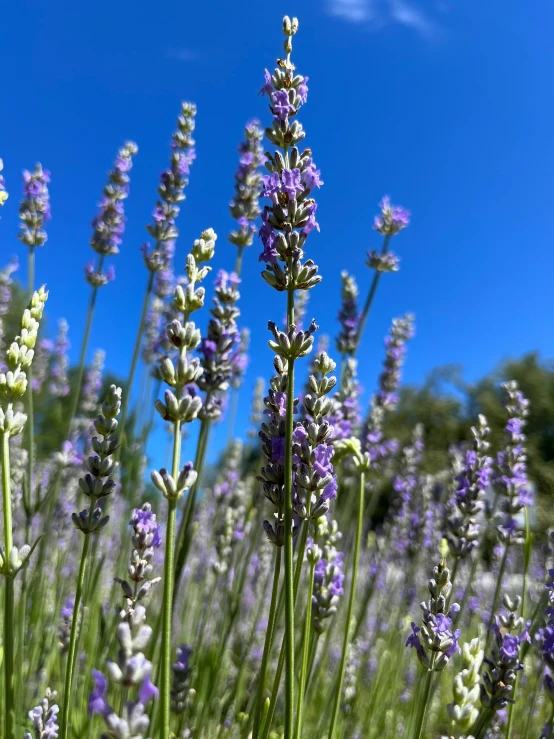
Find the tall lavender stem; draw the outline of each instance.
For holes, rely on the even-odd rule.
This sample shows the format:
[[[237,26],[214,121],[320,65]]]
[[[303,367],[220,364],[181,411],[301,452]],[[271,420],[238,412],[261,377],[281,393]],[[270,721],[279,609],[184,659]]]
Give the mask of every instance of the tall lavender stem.
[[[353,612],[355,599],[363,526],[365,486],[366,473],[369,468],[369,457],[367,453],[362,457],[354,460],[359,473],[358,504],[357,520],[350,590],[341,655],[337,685],[335,692],[333,710],[329,732],[329,739],[333,739],[336,730],[338,715],[342,692],[348,647],[350,639]]]

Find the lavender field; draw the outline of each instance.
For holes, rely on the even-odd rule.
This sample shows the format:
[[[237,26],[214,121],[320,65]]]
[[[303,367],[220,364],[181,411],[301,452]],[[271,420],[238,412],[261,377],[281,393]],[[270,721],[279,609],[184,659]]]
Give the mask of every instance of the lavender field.
[[[133,335],[125,377],[118,377],[101,349],[93,351],[89,340],[102,302],[109,301],[115,259],[125,243],[126,210],[133,195],[133,165],[139,146],[123,142],[99,198],[87,252],[81,245],[89,307],[80,330],[80,360],[72,366],[68,354],[74,323],[51,313],[37,255],[47,253],[49,226],[57,210],[48,188],[57,175],[38,164],[22,175],[0,164],[1,215],[19,206],[19,253],[10,262],[12,236],[0,221],[0,457],[2,481],[0,552],[0,736],[4,739],[231,739],[554,738],[554,517],[528,455],[538,450],[528,431],[538,413],[515,376],[489,384],[496,406],[491,418],[475,403],[470,423],[455,443],[439,425],[430,449],[428,419],[405,414],[397,425],[405,361],[417,334],[414,315],[392,316],[385,342],[362,346],[376,301],[401,267],[399,254],[409,240],[411,213],[385,195],[369,217],[358,248],[366,254],[363,274],[351,274],[335,249],[343,294],[327,293],[339,322],[321,326],[308,301],[311,292],[324,291],[326,274],[318,269],[318,195],[326,178],[301,122],[311,96],[309,79],[326,73],[315,58],[311,69],[296,69],[295,53],[303,41],[297,18],[284,17],[275,68],[259,72],[267,117],[246,122],[236,158],[235,183],[228,183],[233,231],[219,235],[209,226],[192,242],[184,263],[175,256],[187,193],[195,188],[195,103],[182,102],[144,237],[142,307],[133,325],[117,326],[118,304],[111,302],[114,325],[104,329]],[[264,376],[246,383],[251,337],[240,312],[244,294],[256,295],[273,359]],[[249,402],[249,429],[238,433],[237,411]],[[209,454],[218,433],[227,439],[214,465]],[[383,358],[376,378],[367,371],[369,352]],[[257,283],[244,278],[245,263],[259,262]],[[545,438],[553,442],[551,416]],[[17,259],[28,266],[22,280]]]

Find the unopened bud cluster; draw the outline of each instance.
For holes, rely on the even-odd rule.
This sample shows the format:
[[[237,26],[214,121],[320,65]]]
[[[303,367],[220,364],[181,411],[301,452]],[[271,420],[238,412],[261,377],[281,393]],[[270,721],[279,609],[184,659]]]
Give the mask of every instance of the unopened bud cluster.
[[[412,622],[412,634],[408,637],[406,645],[415,648],[419,661],[427,671],[442,671],[448,663],[450,657],[457,651],[461,651],[458,645],[460,630],[452,631],[452,615],[459,611],[459,606],[453,603],[448,610],[448,601],[452,587],[449,578],[450,574],[445,560],[441,559],[438,565],[434,569],[434,575],[429,581],[428,586],[431,597],[428,602],[422,602],[420,606],[423,612],[422,627],[418,627]]]
[[[463,645],[462,652],[463,669],[455,676],[453,688],[453,702],[447,705],[447,710],[451,721],[463,732],[468,731],[473,725],[477,719],[479,712],[477,705],[480,693],[479,682],[479,674],[484,655],[479,637]]]
[[[33,361],[39,326],[48,294],[42,286],[38,291],[34,292],[28,308],[24,311],[21,323],[20,333],[7,349],[5,361],[6,372],[0,372],[0,434],[6,434],[11,437],[21,433],[27,419],[26,415],[14,409],[14,403],[22,399],[27,389],[28,382],[27,372]]]
[[[114,454],[118,447],[118,439],[116,435],[118,424],[117,420],[121,407],[121,389],[112,384],[102,405],[101,412],[93,423],[98,436],[93,437],[91,443],[94,454],[88,457],[86,464],[88,471],[84,477],[79,479],[79,488],[91,501],[89,509],[71,515],[75,526],[86,535],[97,532],[105,526],[109,520],[109,516],[104,514],[101,507],[94,507],[97,502],[114,492],[116,485],[114,478],[117,467],[117,463],[114,458]]]
[[[191,314],[201,308],[204,304],[205,290],[197,285],[207,276],[210,266],[199,266],[212,258],[215,250],[216,235],[211,228],[202,233],[200,239],[196,240],[186,262],[187,284],[175,286],[173,305],[177,313],[182,315],[182,320],[174,319],[166,328],[166,336],[170,346],[177,351],[176,361],[167,355],[160,360],[159,375],[170,388],[164,392],[164,401],[156,400],[156,408],[163,419],[173,424],[190,423],[196,419],[202,407],[201,398],[197,395],[196,386],[204,371],[198,358],[190,356],[191,352],[199,346],[201,339],[200,331],[193,322],[189,320]]]
[[[26,170],[23,173],[24,189],[24,197],[20,205],[19,213],[21,222],[19,238],[22,243],[30,247],[41,247],[47,240],[47,235],[44,229],[44,222],[51,218],[48,184],[50,180],[50,174],[48,170],[44,170],[38,162],[33,173]]]
[[[179,233],[175,222],[180,210],[180,203],[185,200],[184,191],[189,181],[190,167],[196,156],[192,135],[195,127],[196,105],[184,101],[181,105],[181,113],[177,121],[177,128],[172,137],[170,164],[168,169],[162,172],[158,189],[159,199],[154,207],[152,223],[147,226],[147,231],[154,241],[152,250],[148,243],[143,246],[144,261],[149,271],[156,272],[167,269],[174,251],[174,243]]]

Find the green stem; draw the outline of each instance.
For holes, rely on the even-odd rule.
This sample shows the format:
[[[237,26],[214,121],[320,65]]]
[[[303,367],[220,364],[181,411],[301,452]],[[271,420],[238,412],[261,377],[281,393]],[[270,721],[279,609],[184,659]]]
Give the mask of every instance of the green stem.
[[[339,669],[338,685],[335,694],[332,718],[329,733],[329,739],[333,739],[335,733],[342,691],[347,654],[351,629],[351,624],[354,605],[360,553],[363,528],[364,503],[365,483],[365,471],[362,469],[360,473],[357,523],[351,584],[349,598],[343,642],[341,658]]]
[[[15,739],[15,666],[14,653],[15,631],[15,605],[14,580],[12,576],[5,576],[4,616],[4,687],[5,719],[5,739]],[[4,541],[5,567],[8,567],[9,556],[13,547],[10,468],[9,437],[8,433],[1,433],[2,487],[4,522]]]
[[[496,611],[501,590],[503,577],[505,569],[509,547],[506,544],[499,570],[492,604],[490,614],[490,624],[492,624]],[[485,654],[488,654],[488,650],[492,631],[489,624],[485,646]]]
[[[174,581],[174,554],[176,519],[176,500],[169,499],[164,570],[163,622],[162,639],[162,676],[160,693],[162,730],[161,736],[170,737],[170,721],[171,657],[172,613],[172,605]]]
[[[210,419],[206,417],[202,419],[198,440],[194,468],[197,473],[197,478],[194,484],[189,491],[186,502],[177,537],[176,552],[175,577],[174,581],[178,587],[180,579],[190,548],[190,540],[189,531],[194,515],[194,511],[197,492],[201,483],[202,474],[208,442],[211,425]],[[177,588],[174,592],[173,603],[177,594]]]
[[[294,418],[294,359],[289,357],[288,362],[285,431],[284,521],[285,593],[285,638],[286,658],[285,681],[285,713],[284,734],[287,739],[292,737],[294,721],[294,695],[295,687],[294,650],[294,627],[295,623],[294,610],[293,563],[292,472],[292,450]],[[287,323],[289,328],[294,322],[294,288],[292,283],[291,266],[291,260],[289,260],[289,286],[287,296]]]
[[[301,668],[298,692],[298,706],[295,739],[301,739],[302,735],[304,700],[308,676],[309,652],[310,643],[312,611],[312,598],[315,568],[315,561],[310,565],[310,570],[308,582],[306,611],[304,627]]]
[[[483,708],[475,724],[471,729],[471,735],[475,737],[475,739],[482,739],[489,723],[493,717],[495,712],[489,708]]]
[[[235,270],[234,270],[238,278],[239,277],[240,277],[242,266],[244,247],[240,246],[238,247],[237,248],[237,255],[235,265]]]
[[[380,271],[375,271],[371,286],[366,299],[361,315],[356,339],[356,343],[352,355],[354,358],[360,345],[363,332],[377,288],[380,279],[381,273]],[[381,256],[384,256],[387,252],[391,236],[387,234],[384,238],[381,252]]]
[[[423,690],[423,699],[420,703],[419,709],[414,735],[414,739],[421,739],[423,736],[423,732],[429,699],[431,691],[431,686],[433,673],[432,666],[431,667],[426,674]]]
[[[279,656],[278,665],[274,679],[271,697],[266,720],[262,725],[261,739],[267,739],[274,715],[280,683],[285,660],[285,648],[287,643],[283,640]],[[306,544],[308,528],[306,524],[302,529],[299,543],[293,584],[294,592],[294,599],[296,600],[299,588],[301,572]]]
[[[71,693],[76,650],[79,615],[87,564],[87,559],[90,542],[90,534],[84,534],[84,539],[82,551],[73,611],[70,639],[67,657],[61,723],[60,739],[67,739],[69,732],[69,716],[72,699]],[[91,498],[90,517],[94,508],[94,499]]]
[[[95,307],[98,291],[98,287],[92,287],[84,334],[80,354],[76,384],[74,390],[73,401],[65,438],[69,438],[73,421],[77,413],[80,397],[84,374],[86,356]],[[100,255],[96,270],[101,271],[104,259],[104,255]]]
[[[530,561],[532,537],[531,537],[528,510],[525,506],[525,529],[526,533],[524,547],[524,566],[522,592],[521,607],[521,616],[525,621],[526,605],[527,578]],[[508,721],[506,731],[506,739],[511,739],[514,717],[514,708],[516,696],[520,684],[521,671],[518,671],[516,677],[514,688],[508,710]]]
[[[281,548],[276,546],[274,573],[273,583],[267,629],[265,637],[264,647],[258,682],[254,720],[253,739],[258,739],[262,709],[264,700],[263,700],[265,677],[275,629],[277,598],[279,588],[279,584],[281,561]]]
[[[127,388],[124,398],[121,415],[121,420],[119,425],[122,431],[122,443],[125,436],[125,427],[133,383],[139,356],[141,344],[153,287],[155,273],[150,271],[147,287],[144,298],[140,321],[135,343],[130,370],[128,375]],[[121,453],[118,450],[117,454]]]

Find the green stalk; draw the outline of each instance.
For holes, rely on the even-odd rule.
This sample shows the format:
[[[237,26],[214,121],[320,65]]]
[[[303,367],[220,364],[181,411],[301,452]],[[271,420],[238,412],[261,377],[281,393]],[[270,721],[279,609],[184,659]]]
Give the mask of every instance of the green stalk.
[[[4,615],[4,689],[5,733],[6,739],[15,739],[15,668],[14,653],[15,631],[15,607],[14,578],[6,575],[5,580]],[[8,567],[8,559],[13,546],[10,470],[9,437],[7,433],[1,433],[2,486],[4,523],[4,540],[5,566]]]
[[[284,535],[285,581],[285,637],[286,659],[285,682],[285,715],[284,734],[287,739],[292,737],[294,718],[294,692],[295,688],[294,651],[294,604],[293,569],[292,468],[292,458],[294,394],[294,359],[289,357],[288,361],[285,433]],[[287,324],[289,328],[294,322],[294,289],[292,285],[291,264],[289,259],[289,285],[287,297]]]
[[[171,648],[172,626],[172,612],[174,592],[174,572],[176,516],[176,507],[177,503],[176,499],[169,498],[164,569],[164,589],[162,609],[163,613],[162,636],[162,673],[160,695],[161,711],[162,737],[170,737],[170,700],[171,678]],[[172,476],[174,480],[178,479],[180,467],[181,445],[181,423],[178,419],[174,424],[173,454],[172,465]]]
[[[267,718],[261,725],[261,739],[267,739],[276,708],[276,703],[282,675],[285,659],[285,648],[287,643],[283,640],[279,656],[278,665],[274,680],[270,702],[267,714]],[[303,526],[300,538],[294,575],[293,592],[295,601],[298,593],[302,566],[306,544],[308,528],[307,526]]]
[[[160,693],[162,730],[162,736],[170,737],[170,721],[171,655],[172,611],[172,602],[174,582],[174,552],[176,512],[176,501],[171,499],[168,501],[169,507],[167,525],[164,576],[163,615],[162,646],[162,676]]]
[[[234,270],[238,278],[239,277],[240,277],[242,266],[244,247],[240,246],[238,247],[237,248],[237,255],[235,265],[235,270]]]
[[[509,546],[506,544],[502,558],[497,579],[494,596],[491,608],[491,624],[497,609],[506,563]],[[487,636],[485,646],[485,654],[488,654],[488,650],[490,641],[491,629],[489,628],[487,632]]]
[[[431,688],[433,672],[433,666],[435,659],[435,654],[433,654],[430,667],[426,674],[423,690],[423,700],[420,701],[419,710],[414,735],[414,739],[421,739],[423,736],[423,732],[428,705],[431,692]]]
[[[482,739],[489,723],[493,717],[495,712],[489,708],[483,708],[475,724],[471,729],[471,735],[475,737],[475,739]]]
[[[60,728],[60,739],[67,739],[69,734],[69,718],[70,706],[72,705],[71,692],[75,659],[77,642],[77,635],[79,615],[79,611],[81,603],[87,564],[87,559],[90,542],[90,534],[84,534],[84,538],[79,571],[73,612],[69,646],[68,650],[65,675],[62,714]],[[89,512],[89,520],[93,513],[94,509],[94,498],[91,498],[91,502]]]
[[[281,561],[281,548],[276,546],[274,573],[273,583],[267,629],[265,637],[264,647],[258,682],[254,720],[253,739],[257,739],[259,734],[261,716],[263,705],[263,697],[266,671],[274,635],[276,616],[277,597],[279,588],[279,584]]]
[[[531,555],[532,536],[530,530],[529,516],[527,507],[525,507],[525,528],[524,557],[524,566],[522,592],[521,609],[521,615],[525,622],[527,582],[527,578]],[[506,739],[511,739],[514,717],[514,709],[516,694],[520,683],[521,671],[518,671],[516,677],[514,688],[508,710],[508,721],[506,731]]]
[[[360,345],[363,332],[377,288],[381,274],[380,270],[375,272],[370,289],[368,293],[360,319],[356,340],[356,343],[352,355],[354,358]],[[384,256],[387,252],[391,236],[387,234],[384,238],[381,252],[381,256]]]
[[[343,684],[350,633],[351,633],[351,624],[354,605],[363,528],[364,503],[365,483],[365,472],[362,468],[360,472],[359,491],[357,523],[351,584],[348,605],[339,672],[338,684],[335,695],[332,718],[329,733],[329,739],[333,739],[335,733]]]
[[[121,449],[125,435],[125,424],[130,403],[131,392],[139,356],[141,344],[153,287],[155,272],[150,272],[142,309],[140,321],[135,343],[130,370],[128,375],[127,390],[125,394],[121,415],[120,427],[122,431],[122,442],[119,449]],[[120,455],[120,450],[116,454]]]
[[[197,445],[194,468],[197,473],[197,478],[194,484],[189,491],[187,497],[184,510],[177,537],[176,552],[176,558],[174,582],[178,585],[190,548],[190,540],[189,531],[193,518],[197,492],[201,483],[201,479],[209,437],[211,425],[211,420],[207,418],[202,418],[201,425]],[[177,593],[177,589],[174,589],[173,602],[174,604]]]
[[[308,669],[311,638],[312,598],[315,570],[315,561],[311,564],[308,582],[306,612],[304,627],[302,651],[302,658],[298,692],[298,707],[296,728],[295,739],[301,739],[302,735],[303,714],[304,708],[304,701],[308,677]]]
[[[86,356],[95,307],[98,290],[98,287],[92,287],[84,334],[81,349],[76,384],[74,390],[74,395],[65,438],[69,438],[73,421],[76,415],[80,397],[84,374]],[[102,267],[105,256],[100,254],[96,270],[100,271]]]

